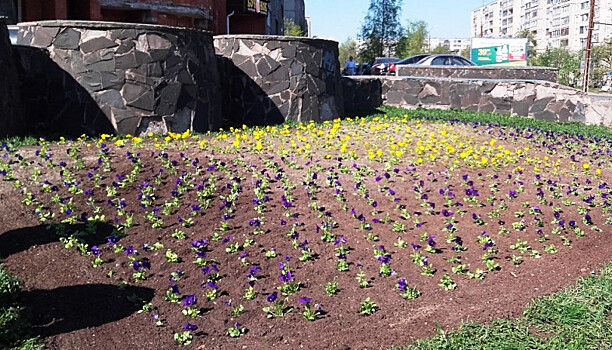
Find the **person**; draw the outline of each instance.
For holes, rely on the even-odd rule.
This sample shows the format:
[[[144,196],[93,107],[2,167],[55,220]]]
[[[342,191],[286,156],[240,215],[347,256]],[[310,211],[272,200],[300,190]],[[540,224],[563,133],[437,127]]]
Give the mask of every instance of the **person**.
[[[345,66],[346,74],[347,75],[355,75],[356,73],[356,71],[357,65],[352,56],[350,56],[348,61],[347,61]]]

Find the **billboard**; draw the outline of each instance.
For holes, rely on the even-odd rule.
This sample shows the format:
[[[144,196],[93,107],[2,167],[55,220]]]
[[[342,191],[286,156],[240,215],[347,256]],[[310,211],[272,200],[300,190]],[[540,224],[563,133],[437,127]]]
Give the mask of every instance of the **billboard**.
[[[471,60],[478,65],[497,66],[526,66],[528,54],[528,38],[472,38],[471,45]]]

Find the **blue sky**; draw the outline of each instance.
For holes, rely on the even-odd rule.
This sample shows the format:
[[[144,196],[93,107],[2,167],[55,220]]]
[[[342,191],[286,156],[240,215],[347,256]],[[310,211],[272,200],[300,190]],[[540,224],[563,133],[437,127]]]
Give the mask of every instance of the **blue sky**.
[[[470,37],[470,15],[472,10],[490,2],[489,0],[404,0],[401,13],[402,25],[406,24],[408,20],[413,21],[422,20],[428,23],[431,37]],[[371,0],[305,0],[307,16],[311,17],[312,29],[312,35],[324,38],[328,38],[343,42],[349,37],[356,39]]]

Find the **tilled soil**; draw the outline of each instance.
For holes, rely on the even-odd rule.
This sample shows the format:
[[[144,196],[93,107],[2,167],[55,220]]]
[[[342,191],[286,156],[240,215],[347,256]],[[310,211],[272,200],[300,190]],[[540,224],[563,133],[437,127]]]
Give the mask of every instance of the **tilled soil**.
[[[382,163],[337,158],[287,158],[275,153],[242,152],[231,154],[198,149],[195,143],[185,150],[168,149],[166,159],[150,144],[132,149],[107,146],[112,170],[106,173],[97,161],[100,146],[82,147],[85,169],[74,169],[75,162],[66,155],[67,146],[53,146],[55,168],[49,168],[35,153],[37,146],[16,151],[32,164],[22,167],[13,164],[14,176],[34,194],[36,204],[24,205],[24,193],[10,181],[0,182],[0,254],[7,269],[24,282],[21,303],[35,333],[42,336],[48,349],[170,349],[178,347],[173,337],[187,323],[198,325],[190,349],[378,349],[407,344],[410,340],[435,334],[437,325],[448,331],[462,322],[488,322],[495,319],[518,317],[531,299],[557,291],[610,262],[611,234],[600,205],[589,211],[593,221],[603,232],[591,231],[573,207],[563,207],[563,220],[576,222],[585,232],[584,238],[565,231],[572,247],[564,245],[559,235],[552,234],[553,207],[561,207],[560,199],[552,199],[546,186],[536,186],[536,173],[501,167],[495,174],[485,169],[451,168],[439,163],[399,164],[385,171]],[[92,216],[97,206],[105,216],[90,234],[81,236],[87,246],[88,255],[59,241],[61,228],[40,222],[36,203],[43,203],[44,211],[55,213],[54,223],[72,216]],[[302,283],[298,292],[287,297],[286,305],[294,310],[281,317],[267,318],[263,308],[272,304],[265,299],[281,285],[279,263],[290,267],[295,281]],[[489,235],[495,243],[489,256],[500,266],[480,280],[452,272],[452,257],[459,258],[469,271],[488,270],[483,258],[486,249],[477,237]],[[118,215],[120,199],[125,199],[125,211],[134,215],[134,225],[125,229],[116,244],[137,250],[131,256],[108,241],[127,215]],[[186,190],[175,195],[181,204],[170,209],[169,214],[156,213],[164,221],[155,229],[146,216],[172,199],[181,184]],[[218,278],[194,263],[196,257],[191,241],[207,239],[205,254],[208,268],[218,268]],[[301,296],[310,298],[322,311],[315,322],[306,321],[302,316]],[[348,271],[338,272],[335,239],[346,238]],[[422,294],[412,301],[401,298],[395,284],[402,277]],[[200,316],[192,319],[182,314],[184,296],[196,294]],[[422,266],[413,262],[413,242],[434,268],[434,276],[422,276]],[[391,277],[378,274],[381,263],[373,254],[382,245],[390,257]],[[452,218],[465,251],[451,249],[458,245],[447,241],[448,232],[442,230]],[[269,197],[262,214],[255,211],[256,190],[263,178],[268,185],[263,194]],[[199,208],[198,186],[214,183],[209,208]],[[582,187],[588,176],[540,175],[565,186],[576,180]],[[254,282],[255,300],[245,300],[242,296],[249,285],[247,275],[253,266],[259,266]],[[378,305],[378,311],[369,316],[358,314],[359,304],[368,297]],[[150,262],[144,281],[135,281],[133,260]],[[540,201],[535,188],[543,187],[548,201],[536,215],[527,212]],[[141,199],[145,183],[154,188],[155,197],[143,209]],[[116,175],[128,175],[135,166],[130,157],[140,158],[142,168],[131,182]],[[239,338],[230,338],[226,332],[238,322],[249,330]],[[62,200],[73,198],[74,207],[69,214],[52,198],[57,192]],[[455,290],[444,291],[438,284],[445,273],[458,285]],[[170,285],[178,286],[180,304],[164,300]],[[102,266],[92,268],[92,245],[101,249]],[[335,280],[339,283],[337,295],[327,296],[322,285]],[[83,223],[64,224],[65,235],[86,230]],[[527,228],[515,231],[511,224],[520,220],[514,213],[523,210]],[[480,192],[477,204],[464,201],[468,186]],[[219,296],[209,301],[206,297],[211,279],[219,286]],[[334,241],[321,240],[323,226],[330,221]],[[524,254],[510,248],[520,238],[531,246]],[[86,193],[70,194],[63,181],[73,182]],[[503,201],[508,205],[497,218],[486,216]],[[233,184],[239,189],[237,199],[225,206]],[[43,179],[58,187],[57,191],[41,192]],[[438,190],[448,188],[457,196],[450,203]],[[356,277],[362,271],[370,285],[360,289]],[[166,250],[179,254],[180,262],[168,262]],[[524,190],[512,198],[505,196],[520,185],[524,181]],[[30,169],[39,165],[45,171],[35,180]],[[300,262],[304,248],[311,248],[312,259]],[[232,308],[243,304],[244,314],[231,316]],[[262,218],[261,233],[249,221]],[[435,242],[435,250],[425,253],[429,238]],[[139,312],[143,303],[151,302],[152,311]],[[169,279],[178,269],[183,275],[177,282]],[[185,232],[185,239],[171,236],[176,229]],[[192,217],[193,225],[185,228],[180,221]],[[544,251],[552,242],[558,251],[554,254]],[[512,264],[512,255],[523,257],[520,265]],[[90,173],[102,174],[98,187]],[[536,216],[545,223],[541,228],[533,223]],[[228,229],[220,230],[226,212]],[[549,237],[539,242],[540,228]],[[496,182],[499,192],[490,192],[492,182]],[[265,256],[274,248],[277,254],[273,259]],[[378,235],[378,241],[366,239],[367,234]],[[595,194],[596,185],[581,194]],[[242,245],[247,238],[255,241],[248,247]],[[407,246],[394,246],[400,237]],[[165,325],[155,326],[154,315]],[[109,195],[106,188],[115,188],[117,193]],[[157,241],[165,247],[151,249]],[[240,243],[235,253],[229,246]],[[499,233],[500,227],[508,228],[508,233]],[[402,207],[411,217],[402,217]],[[342,187],[342,198],[335,190]],[[357,188],[364,186],[367,196]],[[314,179],[307,169],[318,174]],[[290,191],[292,198],[281,197]],[[477,223],[473,214],[484,220]],[[395,230],[394,223],[405,225]],[[62,159],[67,166],[57,166]]]

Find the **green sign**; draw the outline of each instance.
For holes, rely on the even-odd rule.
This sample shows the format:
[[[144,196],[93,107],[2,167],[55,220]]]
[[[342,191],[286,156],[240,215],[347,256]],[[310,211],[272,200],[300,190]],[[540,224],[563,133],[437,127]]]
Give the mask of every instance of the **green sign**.
[[[472,38],[471,59],[474,63],[480,65],[516,66],[526,66],[527,62],[527,40],[523,38]]]

